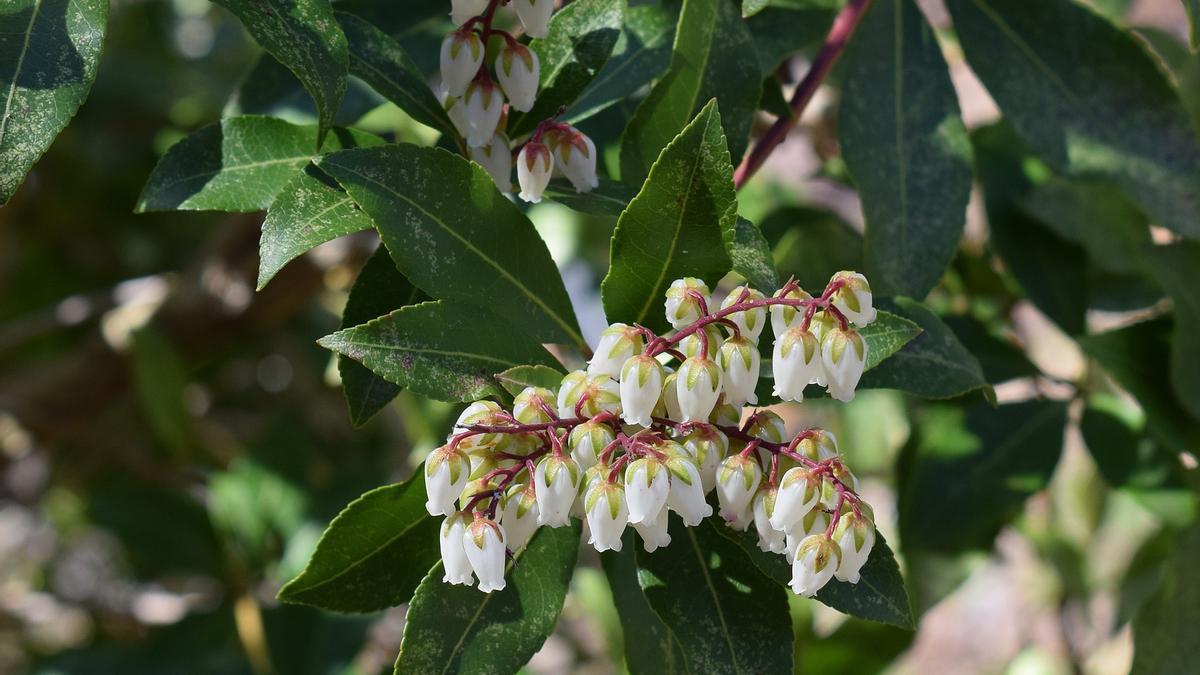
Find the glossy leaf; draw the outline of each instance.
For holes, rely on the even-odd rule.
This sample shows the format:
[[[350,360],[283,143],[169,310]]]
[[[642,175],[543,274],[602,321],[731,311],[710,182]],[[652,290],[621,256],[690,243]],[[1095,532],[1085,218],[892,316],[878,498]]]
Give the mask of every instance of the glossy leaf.
[[[580,534],[579,522],[560,528],[540,527],[524,551],[508,568],[506,589],[484,594],[476,588],[442,582],[443,568],[437,564],[420,584],[409,607],[400,652],[394,668],[397,674],[434,673],[504,674],[515,672],[528,661],[552,632],[562,606],[574,569]]]
[[[552,181],[543,196],[574,210],[592,215],[617,217],[623,212],[634,195],[622,184],[601,177],[599,186],[591,191],[582,193],[576,191],[568,182],[561,180]]]
[[[602,284],[602,294],[607,320],[642,324],[657,330],[667,326],[662,307],[665,291],[675,279],[686,276],[702,278],[711,286],[729,270],[731,264],[723,242],[731,238],[736,216],[736,202],[732,180],[732,168],[726,147],[716,103],[710,101],[691,123],[663,150],[641,190],[619,218],[612,239],[609,270]]]
[[[277,117],[296,124],[315,124],[318,120],[318,112],[314,101],[295,74],[268,53],[263,52],[243,79],[222,113],[222,118],[244,115],[259,115]],[[383,103],[382,98],[362,81],[350,78],[334,123],[340,126],[352,126],[370,111]]]
[[[720,0],[685,0],[676,31],[670,68],[639,106],[624,133],[621,152],[621,178],[626,184],[635,185],[646,178],[660,152],[693,117],[714,97],[718,101],[729,153],[739,159],[747,146],[752,118],[760,96],[761,83],[752,38],[740,17],[736,3]]]
[[[843,98],[839,114],[838,133],[844,158],[861,198],[866,222],[865,271],[876,293],[922,298],[938,283],[962,236],[973,178],[971,147],[960,116],[957,96],[938,42],[914,0],[876,0],[862,20],[845,56]]]
[[[423,474],[419,472],[405,482],[378,488],[354,500],[328,525],[304,571],[280,589],[279,598],[285,602],[309,605],[337,612],[372,612],[407,602],[432,565],[440,560],[439,537],[440,519],[430,517],[425,508],[426,493]]]
[[[517,366],[500,372],[495,375],[502,386],[510,393],[515,395],[527,387],[538,387],[555,390],[559,387],[564,376],[560,369],[539,365],[533,366]]]
[[[674,675],[687,673],[684,657],[677,640],[649,604],[639,584],[636,549],[642,545],[635,536],[632,528],[628,528],[622,537],[622,551],[607,551],[600,554],[601,562],[609,584],[625,637],[625,666],[632,675]]]
[[[1070,0],[1045,0],[1034,4],[1019,0],[949,0],[947,4],[967,59],[1014,128],[1056,173],[1084,178],[1107,177],[1127,192],[1153,220],[1186,236],[1200,236],[1200,142],[1174,89],[1140,43],[1084,6]]]
[[[795,277],[802,288],[815,295],[819,295],[836,272],[843,270],[862,270],[862,236],[834,214],[819,210],[801,207],[790,207],[775,211],[760,223],[761,230],[773,244],[773,257],[782,278]]]
[[[171,147],[153,170],[138,200],[137,211],[186,210],[256,211],[266,209],[289,181],[319,153],[316,149],[317,127],[309,125],[294,125],[271,117],[241,116],[226,119],[198,130]],[[325,139],[322,151],[381,144],[382,140],[370,134],[347,130],[337,130]]]
[[[908,318],[880,309],[874,322],[859,331],[863,338],[868,350],[864,371],[869,372],[903,349],[922,334],[923,328],[919,324]]]
[[[498,191],[484,169],[444,150],[402,144],[332,154],[321,159],[319,166],[335,178],[372,219],[400,271],[422,290],[435,297],[481,307],[506,318],[512,325],[539,341],[584,344],[561,278],[544,244],[522,212]],[[504,367],[488,369],[489,375]]]
[[[638,549],[639,579],[648,602],[680,642],[689,673],[787,673],[792,669],[792,633],[784,588],[762,574],[740,547],[717,532],[718,524],[708,518],[698,526],[687,528],[675,517],[670,522],[671,545],[651,553]]]
[[[376,374],[395,384],[419,394],[444,401],[475,401],[501,392],[494,374],[515,366],[530,364],[554,367],[555,361],[538,343],[510,327],[502,320],[479,308],[442,301],[408,306],[362,325],[341,330],[319,340],[322,346],[360,362]]]
[[[906,298],[897,298],[891,301],[882,300],[878,303],[880,307],[915,322],[922,332],[876,368],[865,373],[860,384],[861,388],[886,388],[897,389],[928,398],[950,398],[981,389],[988,393],[990,389],[978,360],[966,350],[946,324],[924,305]]]
[[[754,48],[759,65],[760,75],[764,78],[771,78],[784,61],[796,52],[814,52],[822,44],[829,31],[839,4],[838,0],[816,0],[807,4],[801,0],[795,3],[772,2],[771,6],[746,19],[746,25],[752,36]]]
[[[1194,420],[1200,420],[1200,244],[1190,243],[1181,243],[1173,245],[1149,248],[1148,253],[1151,270],[1174,302],[1175,320],[1175,332],[1171,355],[1171,384],[1178,398],[1191,414]]]
[[[532,131],[541,120],[555,116],[560,107],[571,105],[584,91],[605,65],[620,35],[626,3],[622,0],[576,0],[553,15],[550,24],[548,38],[531,41],[530,46],[538,55],[540,64],[539,90],[535,104],[529,112],[510,111],[508,130],[510,137],[516,138]]]
[[[726,248],[734,271],[741,275],[753,287],[769,295],[782,285],[776,269],[770,246],[763,234],[754,224],[743,218],[737,218],[731,238],[726,240]]]
[[[1141,610],[1133,621],[1134,650],[1131,675],[1185,675],[1194,671],[1200,659],[1200,643],[1195,638],[1194,628],[1200,620],[1200,580],[1195,573],[1197,562],[1200,558],[1200,525],[1194,524],[1181,533],[1171,553],[1159,587],[1152,598]]]
[[[9,0],[0,11],[0,206],[10,199],[34,164],[49,147],[60,131],[67,125],[87,96],[95,76],[106,28],[109,2],[104,0]]]
[[[345,91],[349,64],[347,41],[336,21],[329,0],[214,0],[234,13],[258,43],[281,63],[289,67],[311,95],[317,107],[319,130],[310,151],[321,145],[325,134],[333,124]]]

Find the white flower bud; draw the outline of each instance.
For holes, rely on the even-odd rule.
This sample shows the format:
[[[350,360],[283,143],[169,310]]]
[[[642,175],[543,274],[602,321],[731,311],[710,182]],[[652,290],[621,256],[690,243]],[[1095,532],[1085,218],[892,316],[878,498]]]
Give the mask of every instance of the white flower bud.
[[[789,438],[784,420],[776,412],[769,410],[759,410],[752,415],[747,431],[752,436],[773,443],[782,443]]]
[[[723,334],[720,328],[714,324],[710,324],[697,331],[684,337],[680,342],[678,346],[679,351],[689,358],[700,355],[702,345],[707,344],[706,356],[715,360],[718,355],[720,346],[723,340]],[[700,335],[702,331],[706,339],[702,341]]]
[[[505,576],[506,546],[504,529],[494,521],[486,518],[476,517],[463,534],[462,540],[466,555],[472,569],[479,580],[479,590],[487,593],[504,589],[506,584]]]
[[[486,170],[498,189],[504,193],[511,193],[512,189],[511,175],[513,163],[508,138],[502,133],[497,132],[487,144],[476,147],[468,147],[468,152],[470,159],[480,165]]]
[[[455,25],[461,25],[473,17],[482,15],[486,11],[489,0],[452,0],[451,18]]]
[[[668,374],[664,380],[663,387],[663,391],[661,400],[667,416],[670,419],[677,422],[683,422],[683,416],[680,408],[678,392],[678,372]]]
[[[643,540],[643,547],[646,552],[653,552],[659,548],[668,546],[672,541],[669,532],[668,509],[661,509],[657,517],[648,523],[637,523],[632,525]]]
[[[720,368],[708,357],[692,357],[683,362],[677,374],[676,385],[680,410],[684,421],[707,422],[721,392],[722,380]]]
[[[755,390],[758,384],[761,366],[761,357],[757,347],[749,338],[733,336],[726,340],[721,346],[718,356],[718,362],[723,373],[723,386],[726,402],[735,406],[742,406],[748,404],[757,404],[758,400]]]
[[[582,370],[576,370],[567,374],[560,383],[557,396],[557,413],[560,418],[571,418],[575,416],[574,408],[586,385],[587,373]]]
[[[833,534],[833,538],[839,545],[842,555],[840,563],[835,572],[836,579],[856,584],[859,580],[861,569],[866,562],[875,541],[875,526],[871,519],[869,508],[863,503],[858,514],[854,513],[852,509],[843,513]]]
[[[742,412],[740,408],[727,403],[722,403],[715,408],[710,418],[711,423],[724,426],[740,427]]]
[[[540,65],[537,54],[523,45],[513,43],[505,46],[501,51],[495,63],[496,75],[500,85],[508,99],[512,108],[524,112],[530,111],[533,106],[537,93],[539,81]]]
[[[706,494],[715,487],[717,469],[728,451],[729,445],[729,439],[724,434],[712,427],[697,427],[681,440],[682,445],[698,466],[701,478],[702,489]]]
[[[615,435],[612,429],[606,424],[590,420],[575,427],[571,432],[568,439],[568,445],[571,456],[577,463],[582,470],[586,472],[598,463],[598,456],[607,446],[615,440]]]
[[[525,388],[514,398],[513,411],[513,417],[522,424],[538,424],[550,422],[552,418],[549,411],[553,411],[556,403],[554,393],[544,388],[530,386]]]
[[[718,469],[716,479],[716,488],[721,509],[721,515],[729,524],[747,517],[751,501],[760,484],[762,477],[761,470],[755,460],[735,453],[726,458]]]
[[[866,344],[858,332],[852,329],[844,330],[837,328],[828,332],[822,342],[822,365],[826,380],[828,391],[833,398],[843,402],[849,402],[853,400],[856,388],[864,370],[867,350]]]
[[[771,520],[772,526],[781,531],[788,531],[817,505],[821,497],[822,480],[805,467],[794,467],[786,472],[781,480]]]
[[[483,63],[485,49],[479,37],[474,31],[455,30],[442,41],[440,56],[441,82],[445,92],[454,97],[462,97],[475,77]]]
[[[647,426],[651,426],[653,412],[660,399],[665,375],[663,367],[655,358],[643,354],[639,354],[628,359],[622,369],[619,387],[622,412],[622,417],[626,423]]]
[[[454,97],[446,97],[444,103],[445,109],[448,116],[459,135],[465,138],[469,134],[471,129],[467,111],[467,106],[462,98]]]
[[[632,462],[625,470],[625,488],[629,511],[629,522],[635,524],[645,524],[656,518],[660,510],[665,508],[670,486],[670,476],[668,471],[660,460],[652,457],[643,457]]]
[[[772,359],[772,366],[774,382],[774,394],[782,400],[799,402],[803,401],[805,388],[808,384],[817,382],[823,376],[823,369],[820,344],[813,334],[797,325],[787,329],[775,342]]]
[[[877,311],[873,306],[873,296],[869,285],[864,275],[850,271],[842,271],[835,274],[831,279],[831,283],[839,282],[843,284],[832,296],[833,305],[854,325],[861,328],[867,326],[876,319]]]
[[[472,585],[474,581],[472,567],[467,557],[464,545],[464,536],[471,521],[471,517],[466,512],[453,512],[445,519],[440,530],[440,548],[444,569],[443,582],[458,585]]]
[[[593,545],[597,551],[603,552],[607,550],[620,551],[622,547],[622,536],[628,521],[629,511],[625,495],[625,490],[620,484],[603,481],[589,489],[585,497],[585,512],[591,535],[588,543]]]
[[[832,478],[857,494],[859,487],[858,479],[845,464],[839,462],[830,467]],[[834,480],[825,480],[823,484],[821,502],[826,508],[833,509],[838,508],[840,500],[841,501],[837,486]]]
[[[571,131],[554,134],[550,145],[555,154],[556,166],[571,183],[578,193],[589,192],[599,185],[597,174],[597,151],[593,141],[586,135],[571,128]]]
[[[841,554],[837,543],[822,534],[809,536],[800,543],[795,555],[793,566],[793,577],[790,585],[794,593],[807,597],[812,597],[832,578],[839,565]]]
[[[531,484],[519,484],[511,487],[507,492],[503,505],[500,522],[505,529],[507,547],[513,551],[518,551],[526,545],[538,527],[537,517],[538,513],[536,497],[536,492]]]
[[[800,543],[810,535],[825,535],[830,522],[829,514],[819,506],[812,510],[787,531],[786,546],[786,555],[789,562],[794,562],[796,552]]]
[[[432,451],[426,458],[424,471],[427,494],[426,509],[432,515],[449,515],[455,511],[454,503],[466,486],[471,472],[471,464],[466,454],[461,450],[443,446]]]
[[[709,305],[710,292],[706,284],[700,279],[686,277],[674,280],[666,292],[665,311],[667,320],[674,328],[679,329],[697,320],[701,315],[701,305],[693,295],[692,291],[698,292],[705,299],[705,304]]]
[[[759,307],[748,310],[731,314],[727,318],[735,323],[742,335],[756,343],[766,324],[767,308]],[[724,310],[738,303],[742,296],[743,292],[746,292],[746,301],[753,301],[765,299],[763,292],[744,286],[738,286],[729,293],[721,304],[720,309]]]
[[[775,507],[776,501],[777,489],[765,484],[756,494],[753,501],[753,510],[754,522],[759,538],[758,546],[763,552],[784,553],[787,547],[787,538],[786,533],[777,529],[769,522]]]
[[[696,526],[706,517],[712,514],[712,509],[705,500],[705,494],[699,469],[694,460],[683,451],[680,456],[672,456],[665,463],[670,474],[669,489],[667,500],[668,507],[679,514],[686,526]]]
[[[571,458],[549,455],[536,465],[534,479],[535,491],[538,508],[538,524],[553,527],[560,527],[568,524],[571,507],[578,493],[581,477],[581,473],[577,464]]]
[[[500,90],[489,81],[469,83],[463,101],[466,106],[466,121],[468,129],[466,136],[467,146],[472,147],[484,145],[493,139],[497,131],[504,105],[504,97]]]
[[[554,9],[554,0],[513,0],[512,5],[516,11],[526,33],[532,38],[546,38],[549,34],[549,22]]]
[[[784,334],[788,328],[800,323],[804,316],[804,309],[783,305],[771,305],[770,312],[773,334],[778,338]],[[783,295],[776,293],[775,297],[782,297],[795,300],[812,300],[812,296],[801,289],[795,289]]]
[[[492,401],[476,401],[467,406],[459,416],[451,432],[447,437],[447,442],[451,441],[453,437],[466,432],[469,425],[490,425],[496,421],[495,415],[502,411],[500,405]],[[467,452],[480,448],[493,446],[501,440],[501,434],[485,433],[467,437],[460,441],[458,448]]]
[[[603,412],[621,414],[621,401],[620,386],[616,379],[604,374],[588,375],[583,384],[580,396],[584,403],[579,408],[584,417],[594,417]]]
[[[519,195],[522,200],[533,203],[541,202],[542,195],[550,179],[554,167],[552,153],[543,143],[531,141],[524,146],[520,152],[516,161],[517,166],[518,182],[521,188]]]
[[[818,462],[836,457],[840,454],[838,449],[836,437],[831,432],[821,429],[812,429],[807,437],[801,440],[797,447],[797,451],[812,460]]]
[[[607,327],[600,335],[598,344],[588,365],[588,374],[605,374],[618,379],[624,365],[629,358],[644,351],[645,343],[642,333],[636,329],[623,323],[614,323]]]

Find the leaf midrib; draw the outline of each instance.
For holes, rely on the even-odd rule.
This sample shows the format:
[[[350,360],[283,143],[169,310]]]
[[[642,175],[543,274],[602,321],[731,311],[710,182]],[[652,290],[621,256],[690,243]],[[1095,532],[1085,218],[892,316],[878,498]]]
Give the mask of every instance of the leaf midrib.
[[[35,0],[35,5],[25,32],[21,51],[17,61],[9,91],[6,100],[3,118],[0,118],[0,146],[2,146],[7,128],[7,124],[12,115],[12,104],[20,74],[23,68],[25,58],[27,54],[34,26],[42,5],[42,0]]]
[[[453,127],[445,125],[445,114],[444,109],[434,113],[427,105],[428,101],[422,101],[420,96],[408,95],[403,86],[375,65],[352,50],[351,57],[356,62],[394,88],[414,105],[420,109],[433,120],[437,121],[441,131],[454,132]],[[403,65],[397,64],[402,69]]]
[[[714,585],[705,560],[692,528],[685,528],[703,575],[705,584],[710,591],[722,629],[722,634],[725,639],[730,655],[734,672],[739,673],[743,672],[738,662],[737,655],[724,613],[720,598]]]
[[[480,354],[448,350],[441,350],[429,348],[417,348],[400,345],[391,345],[368,342],[360,342],[348,336],[346,344],[358,347],[382,349],[382,350],[424,354],[431,354],[480,360],[491,362],[501,365],[512,366],[522,365],[521,363],[513,362],[496,357]],[[344,354],[353,359],[349,354]]]
[[[903,110],[904,95],[903,52],[903,15],[904,3],[898,0],[894,5],[894,39],[893,56],[894,118],[895,125],[897,173],[900,207],[900,240],[899,247],[901,260],[908,258],[910,221],[908,207],[907,165],[905,161],[906,145],[906,137],[904,129]]]

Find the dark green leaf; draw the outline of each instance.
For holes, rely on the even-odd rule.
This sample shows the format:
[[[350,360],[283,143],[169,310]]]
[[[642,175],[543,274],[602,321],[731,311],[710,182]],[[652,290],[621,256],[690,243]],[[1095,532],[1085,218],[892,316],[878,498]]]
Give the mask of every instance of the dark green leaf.
[[[405,50],[397,42],[362,18],[339,11],[336,15],[349,43],[350,72],[367,83],[380,94],[397,105],[416,121],[455,137],[456,132],[443,107],[434,95],[425,77]]]
[[[877,367],[887,359],[903,349],[920,336],[923,330],[921,326],[908,318],[887,311],[879,310],[875,321],[859,331],[867,345],[867,356],[863,372],[868,372]]]
[[[602,284],[602,293],[607,320],[642,324],[657,330],[667,325],[661,309],[665,291],[675,279],[686,276],[702,278],[711,286],[730,269],[730,261],[723,242],[731,238],[736,216],[736,202],[732,180],[732,169],[715,101],[711,101],[662,152],[638,195],[619,218],[612,240],[609,271]]]
[[[914,441],[915,447],[901,502],[901,535],[906,547],[947,552],[990,548],[997,531],[1019,512],[1026,498],[1046,485],[1057,463],[1063,444],[1067,408],[1062,402],[1032,401],[995,407],[979,404],[965,409],[953,406],[927,407],[923,412]]]
[[[192,417],[184,406],[184,392],[188,383],[188,374],[184,362],[167,335],[151,323],[132,332],[132,370],[139,402],[150,428],[156,437],[177,460],[186,461],[193,445]]]
[[[576,520],[571,526],[559,528],[541,527],[524,551],[509,568],[506,589],[484,594],[476,588],[444,583],[442,565],[436,565],[418,587],[407,614],[403,640],[395,668],[397,675],[420,673],[506,674],[516,672],[532,657],[552,631],[562,606],[574,569],[581,528]]]
[[[845,56],[843,95],[838,130],[843,156],[862,200],[866,224],[865,257],[866,273],[876,293],[922,298],[935,286],[960,243],[973,179],[971,147],[960,116],[956,93],[935,35],[913,0],[876,0],[862,21]]]
[[[862,236],[832,213],[801,207],[788,207],[771,213],[761,224],[761,229],[774,246],[773,256],[782,278],[794,276],[801,287],[815,295],[820,293],[835,273],[842,270],[862,270]]]
[[[620,183],[602,178],[598,187],[588,192],[579,193],[569,183],[562,180],[553,180],[543,195],[580,213],[602,216],[619,216],[625,209],[633,196],[627,187]]]
[[[606,551],[601,554],[601,561],[612,592],[613,601],[618,613],[625,638],[625,666],[632,675],[675,675],[687,672],[681,648],[671,632],[650,606],[639,585],[636,549],[640,544],[630,527],[624,534],[622,551]]]
[[[240,84],[223,113],[223,117],[243,115],[262,115],[282,118],[293,123],[304,124],[317,123],[318,114],[314,101],[302,84],[291,71],[268,53],[264,52]],[[360,80],[350,79],[347,84],[347,89],[335,118],[335,124],[350,127],[370,111],[383,103],[382,98]]]
[[[1200,619],[1200,579],[1196,574],[1196,566],[1200,559],[1200,525],[1193,525],[1181,534],[1172,553],[1161,584],[1154,596],[1137,615],[1133,622],[1134,642],[1133,675],[1186,675],[1193,672],[1200,661],[1200,641],[1196,640],[1195,628]]]
[[[236,560],[233,564],[254,570],[263,569],[282,554],[285,543],[303,524],[309,496],[301,487],[271,466],[247,457],[241,457],[232,462],[226,470],[215,473],[208,481],[207,505],[210,517],[216,530],[222,534],[223,550]]]
[[[1106,184],[1089,183],[1053,178],[1035,187],[1021,203],[1024,210],[1063,239],[1076,243],[1085,249],[1092,262],[1110,272],[1126,274],[1140,273],[1144,265],[1142,249],[1151,243],[1150,231],[1145,216],[1119,192]]]
[[[403,144],[333,154],[320,159],[320,167],[334,177],[372,219],[400,271],[417,286],[432,296],[488,308],[541,342],[565,342],[584,344],[559,273],[545,245],[521,211],[495,189],[493,181],[481,167],[443,150]],[[489,374],[504,368],[490,368]]]
[[[266,209],[282,189],[319,153],[316,149],[317,127],[294,125],[275,118],[252,116],[241,116],[226,119],[198,130],[171,147],[153,170],[138,200],[137,211],[187,210],[256,211]],[[322,152],[350,147],[378,145],[383,141],[374,135],[361,132],[339,129],[325,139]]]
[[[946,316],[940,317],[970,354],[974,355],[979,361],[986,380],[990,383],[1000,383],[1019,378],[1037,376],[1040,371],[1028,358],[1017,344],[992,333],[980,322],[968,315]]]
[[[192,495],[164,484],[138,480],[123,471],[110,480],[102,480],[90,486],[87,492],[87,514],[91,523],[118,539],[134,573],[140,577],[150,578],[196,572],[216,576],[222,573],[225,563],[220,557],[221,544],[203,505]]]
[[[1200,0],[1183,0],[1184,5],[1189,21],[1189,43],[1193,51],[1200,50]]]
[[[429,516],[425,508],[426,493],[423,473],[419,473],[403,483],[381,487],[366,493],[351,503],[329,524],[303,572],[279,590],[279,598],[285,602],[310,605],[337,612],[371,612],[407,602],[429,569],[441,559],[438,538],[440,520]]]
[[[326,133],[333,124],[345,91],[349,63],[346,39],[336,21],[329,0],[214,0],[219,4],[233,12],[258,43],[281,63],[289,67],[312,96],[318,111],[319,130],[309,150],[313,150],[320,146]]]
[[[548,38],[531,41],[530,47],[537,53],[540,64],[540,77],[538,94],[534,107],[527,113],[511,111],[508,125],[509,135],[514,138],[531,132],[541,120],[555,116],[560,107],[569,106],[580,96],[601,70],[611,54],[621,32],[625,3],[621,0],[577,0],[554,14],[550,24]]]
[[[537,343],[480,308],[441,301],[408,306],[362,325],[342,330],[321,339],[318,344],[362,363],[373,372],[395,384],[423,395],[443,401],[473,401],[499,393],[499,386],[493,375],[514,366],[530,364],[555,367],[555,360]]]
[[[1196,420],[1200,420],[1200,244],[1190,243],[1181,243],[1168,246],[1152,247],[1148,251],[1151,270],[1174,302],[1175,318],[1175,332],[1171,355],[1171,383],[1178,398]]]
[[[823,41],[830,29],[838,4],[837,0],[829,2],[818,0],[806,5],[802,3],[788,3],[785,7],[785,3],[773,2],[771,6],[746,20],[746,24],[752,36],[761,76],[766,77],[773,76],[781,64],[791,55],[800,51],[815,50]]]
[[[890,358],[864,374],[860,387],[897,389],[928,398],[950,398],[981,389],[991,392],[978,361],[958,340],[949,327],[924,305],[907,298],[897,298],[892,301],[881,300],[878,306],[913,321],[920,327],[921,332]]]
[[[760,230],[751,222],[743,218],[737,218],[731,239],[726,239],[726,246],[733,270],[745,278],[750,285],[769,295],[782,285],[775,265],[770,246]]]
[[[692,528],[684,527],[681,520],[672,517],[670,527],[672,544],[650,554],[638,549],[639,579],[647,600],[678,640],[682,648],[688,671],[695,673],[789,673],[792,668],[792,633],[784,589],[761,573],[740,547],[717,532],[717,526],[711,518]]]
[[[752,38],[739,14],[737,5],[729,0],[685,0],[677,28],[670,67],[641,104],[627,127],[622,141],[621,160],[621,178],[626,184],[635,185],[646,178],[660,152],[710,99],[716,98],[720,105],[728,152],[739,159],[747,146],[752,118],[760,96],[761,81]]]
[[[540,365],[533,366],[516,366],[497,373],[496,376],[502,386],[514,396],[527,387],[539,387],[554,390],[558,388],[563,378],[563,373],[558,369]]]
[[[95,76],[106,28],[109,2],[103,0],[9,0],[0,11],[0,89],[3,101],[0,105],[0,205],[6,203],[15,192],[28,172],[74,115],[87,96]]]
[[[951,0],[947,2],[966,57],[1014,128],[1057,173],[1085,178],[1106,177],[1121,186],[1155,221],[1184,235],[1200,236],[1200,144],[1177,95],[1153,59],[1136,40],[1085,7],[1069,0],[1045,0],[1033,4],[1022,0]]]

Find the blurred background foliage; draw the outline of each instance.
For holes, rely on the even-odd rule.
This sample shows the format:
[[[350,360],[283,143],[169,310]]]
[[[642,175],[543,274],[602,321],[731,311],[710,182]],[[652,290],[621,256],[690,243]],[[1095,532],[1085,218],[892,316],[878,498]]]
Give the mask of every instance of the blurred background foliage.
[[[313,120],[309,98],[285,69],[255,49],[233,17],[203,0],[113,0],[104,56],[90,98],[0,215],[0,673],[389,673],[404,624],[404,607],[369,616],[338,616],[274,601],[279,586],[300,571],[328,520],[360,492],[405,478],[445,433],[457,409],[406,393],[359,430],[350,424],[332,358],[312,341],[336,329],[346,292],[376,243],[369,232],[328,243],[286,267],[262,292],[254,293],[260,215],[131,212],[154,163],[173,142],[230,110]],[[977,156],[978,182],[962,247],[928,302],[979,361],[1002,406],[995,409],[978,391],[947,401],[927,401],[888,390],[863,391],[848,407],[817,401],[780,409],[792,427],[817,423],[837,433],[889,540],[898,542],[920,628],[914,633],[846,617],[793,597],[797,672],[1121,673],[1134,662],[1130,620],[1155,606],[1136,642],[1155,639],[1163,616],[1196,621],[1175,595],[1189,570],[1170,557],[1175,549],[1195,550],[1195,452],[1200,426],[1166,385],[1171,320],[1146,321],[1169,306],[1152,265],[1132,253],[1143,240],[1170,240],[1113,189],[1059,178],[1023,151],[943,30],[942,38]],[[762,225],[781,271],[816,289],[837,269],[860,267],[862,217],[837,147],[837,86],[824,88],[791,138],[740,195],[741,214]],[[584,552],[557,631],[527,669],[537,673],[622,671],[623,637],[598,556]],[[530,211],[561,269],[588,337],[604,327],[597,286],[606,268],[613,221],[546,203]],[[1185,47],[1182,6],[1162,0],[1092,0],[1093,7],[1137,31],[1175,78],[1194,119],[1200,121],[1200,59]],[[763,71],[789,89],[827,29],[835,2],[786,2],[751,21],[763,61],[775,63],[799,49],[792,63]],[[337,5],[364,13],[401,40],[426,72],[433,70],[447,2],[348,0]],[[359,84],[352,84],[340,119],[399,138],[431,142],[430,133]],[[643,90],[583,124],[615,168],[621,131]],[[670,40],[647,32],[648,54],[668,58]],[[934,25],[947,28],[946,13],[937,1],[921,3]],[[772,85],[762,107],[779,110]],[[1004,462],[979,459],[981,446]]]

